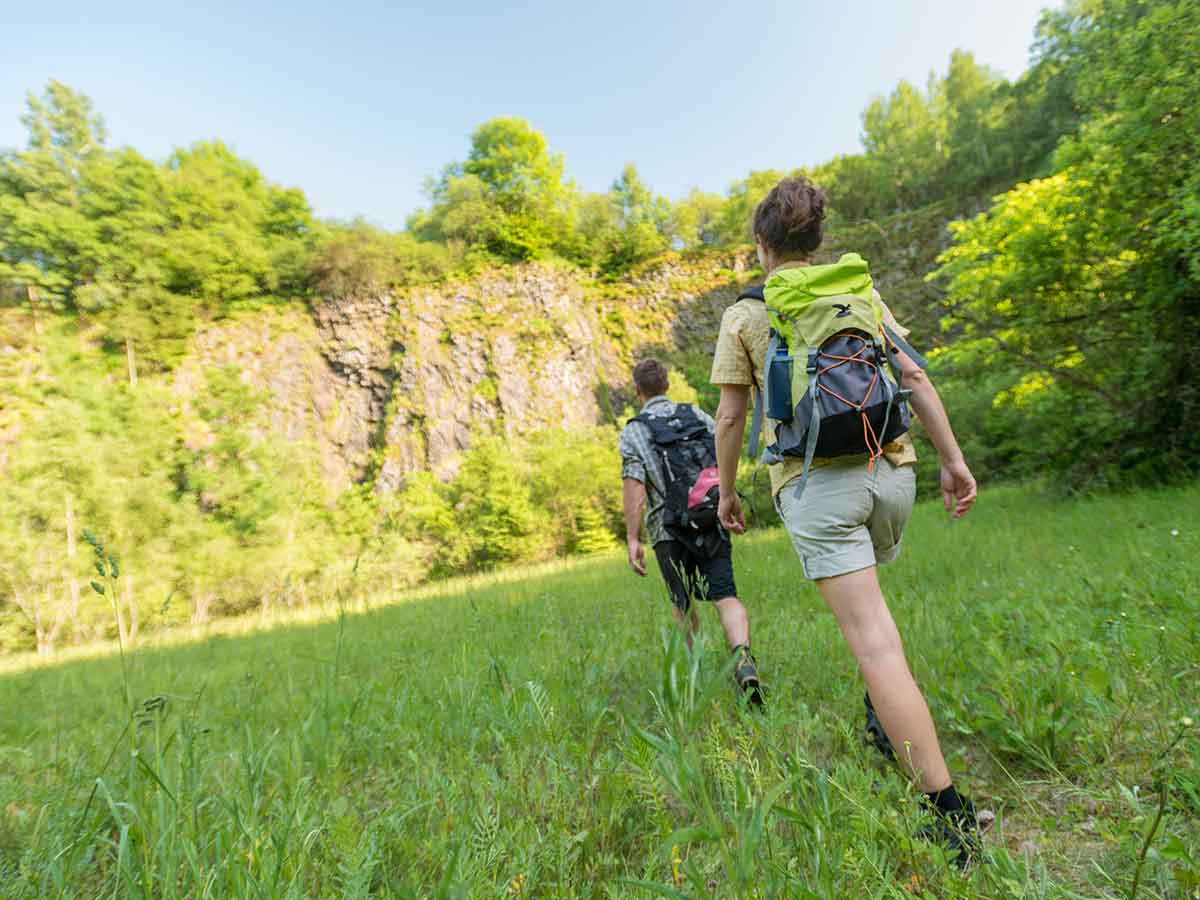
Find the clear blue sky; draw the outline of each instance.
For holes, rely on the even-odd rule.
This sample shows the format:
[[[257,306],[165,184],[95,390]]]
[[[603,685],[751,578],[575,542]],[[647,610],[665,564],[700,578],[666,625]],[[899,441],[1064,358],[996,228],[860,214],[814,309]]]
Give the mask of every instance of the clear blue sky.
[[[363,217],[396,228],[423,202],[423,181],[466,153],[471,129],[494,115],[520,115],[530,120],[566,158],[567,172],[585,190],[604,190],[629,160],[656,191],[678,198],[694,186],[721,192],[752,169],[812,164],[859,148],[860,114],[868,102],[904,78],[923,84],[930,70],[944,71],[952,49],[963,48],[1011,79],[1025,68],[1039,10],[1056,0],[798,0],[739,5],[712,0],[488,3],[468,1],[419,4],[359,2],[274,4],[243,2],[181,3],[63,0],[53,3],[6,3],[0,67],[0,148],[25,144],[20,118],[26,93],[54,77],[90,95],[108,124],[111,145],[131,145],[155,159],[197,139],[220,138],[258,165],[272,181],[303,188],[320,216]]]

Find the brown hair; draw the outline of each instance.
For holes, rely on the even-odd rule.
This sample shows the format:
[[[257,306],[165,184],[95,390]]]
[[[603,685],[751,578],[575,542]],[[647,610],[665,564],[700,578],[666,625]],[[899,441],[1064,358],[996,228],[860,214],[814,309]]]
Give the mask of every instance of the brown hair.
[[[825,195],[822,189],[802,176],[786,178],[779,182],[758,205],[754,213],[753,232],[776,255],[807,255],[816,250],[822,241],[822,229],[825,212]]]
[[[666,392],[669,385],[668,370],[665,364],[655,358],[649,358],[638,363],[633,370],[633,380],[640,393],[647,398],[655,397]]]

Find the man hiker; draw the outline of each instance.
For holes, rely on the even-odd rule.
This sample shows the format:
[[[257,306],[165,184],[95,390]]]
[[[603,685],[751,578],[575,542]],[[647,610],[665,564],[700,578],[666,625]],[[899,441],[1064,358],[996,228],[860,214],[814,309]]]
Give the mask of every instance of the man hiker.
[[[644,359],[634,367],[633,378],[641,410],[622,430],[618,443],[622,462],[623,498],[629,565],[638,576],[647,576],[644,545],[640,542],[643,511],[647,534],[672,601],[674,617],[683,630],[689,649],[700,621],[693,600],[713,601],[729,644],[737,658],[733,677],[752,705],[762,705],[762,695],[755,661],[751,653],[747,611],[737,596],[732,567],[730,537],[717,520],[718,481],[713,418],[694,405],[674,403],[665,396],[668,385],[668,368],[656,359]]]

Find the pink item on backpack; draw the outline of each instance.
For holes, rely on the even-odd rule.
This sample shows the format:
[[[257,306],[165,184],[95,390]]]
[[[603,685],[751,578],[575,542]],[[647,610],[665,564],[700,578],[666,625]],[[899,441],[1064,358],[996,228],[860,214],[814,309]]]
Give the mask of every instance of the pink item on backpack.
[[[688,508],[691,509],[703,503],[712,487],[719,485],[719,470],[715,467],[709,467],[701,471],[688,495]]]

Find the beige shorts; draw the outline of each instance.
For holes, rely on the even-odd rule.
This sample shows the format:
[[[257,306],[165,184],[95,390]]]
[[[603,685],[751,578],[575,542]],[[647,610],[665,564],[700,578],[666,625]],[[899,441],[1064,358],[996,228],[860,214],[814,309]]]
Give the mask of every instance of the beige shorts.
[[[892,561],[898,556],[903,529],[911,514],[915,498],[916,478],[913,465],[895,466],[884,458],[878,460],[872,473],[863,457],[848,457],[835,460],[810,471],[808,482],[800,499],[795,497],[798,478],[787,482],[776,496],[776,506],[801,561],[807,578],[815,580],[833,577]]]

